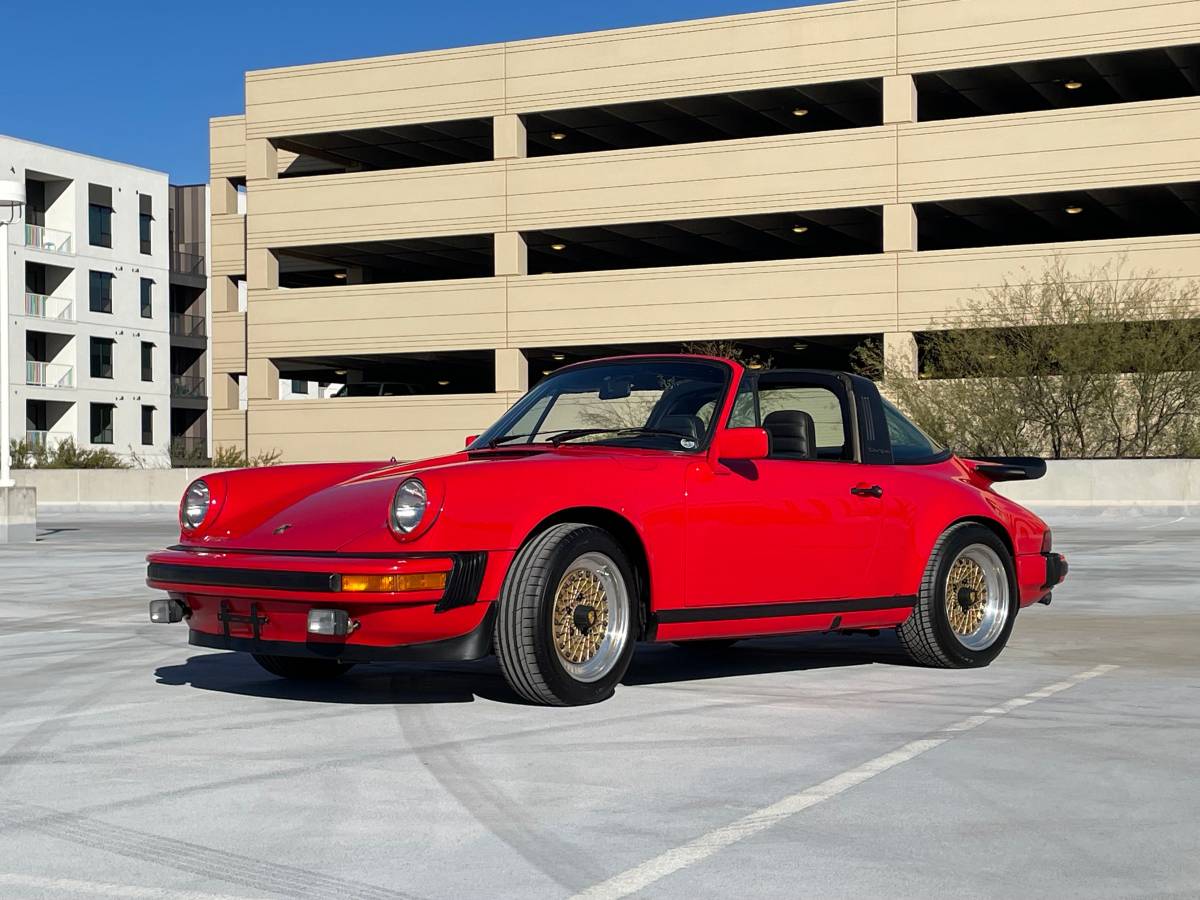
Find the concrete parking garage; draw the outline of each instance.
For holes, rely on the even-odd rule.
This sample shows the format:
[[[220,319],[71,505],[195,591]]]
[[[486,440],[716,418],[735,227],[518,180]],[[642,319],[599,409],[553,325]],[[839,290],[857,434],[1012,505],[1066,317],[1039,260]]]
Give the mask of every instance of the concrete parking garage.
[[[170,514],[99,518],[77,515],[42,518],[38,544],[0,547],[0,890],[3,897],[591,897],[1193,896],[1200,885],[1200,784],[1194,776],[1200,721],[1196,647],[1200,637],[1200,517],[1047,512],[1073,569],[1051,606],[1025,610],[1000,661],[983,671],[937,671],[906,666],[890,636],[812,637],[749,642],[717,657],[645,645],[613,700],[590,708],[552,709],[520,705],[493,663],[363,666],[335,685],[305,686],[277,681],[244,656],[189,648],[185,629],[148,623],[142,556],[175,536]]]

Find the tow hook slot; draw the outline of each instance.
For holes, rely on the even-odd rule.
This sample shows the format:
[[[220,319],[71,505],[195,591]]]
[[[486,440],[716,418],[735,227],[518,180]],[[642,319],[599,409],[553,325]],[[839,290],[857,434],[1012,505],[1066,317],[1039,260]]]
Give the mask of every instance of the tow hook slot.
[[[1038,603],[1048,606],[1052,603],[1052,592],[1048,592],[1047,594],[1038,600]]]

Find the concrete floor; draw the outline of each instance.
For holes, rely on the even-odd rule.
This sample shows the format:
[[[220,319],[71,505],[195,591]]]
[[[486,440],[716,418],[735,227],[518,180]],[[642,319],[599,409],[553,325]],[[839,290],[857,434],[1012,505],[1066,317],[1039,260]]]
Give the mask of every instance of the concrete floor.
[[[173,539],[170,516],[44,519],[37,545],[0,547],[0,897],[259,897],[619,897],[1155,897],[1200,895],[1200,518],[1049,515],[1073,572],[1051,606],[1022,613],[1007,651],[987,670],[935,671],[903,665],[891,637],[822,637],[755,642],[708,660],[668,647],[643,647],[616,698],[595,707],[561,710],[518,705],[494,663],[362,667],[334,686],[295,686],[268,676],[246,657],[189,648],[184,626],[155,626],[147,621],[142,554]]]

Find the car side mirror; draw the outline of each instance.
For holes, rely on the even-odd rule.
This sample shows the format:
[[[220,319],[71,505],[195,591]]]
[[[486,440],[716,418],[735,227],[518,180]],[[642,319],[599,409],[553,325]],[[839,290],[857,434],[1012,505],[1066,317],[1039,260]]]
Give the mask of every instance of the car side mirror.
[[[464,446],[469,448],[474,442],[478,439],[479,435],[470,435],[466,437]]]
[[[718,434],[716,452],[718,460],[757,460],[766,458],[769,454],[769,437],[764,429],[756,427],[741,427],[739,428],[728,428]]]

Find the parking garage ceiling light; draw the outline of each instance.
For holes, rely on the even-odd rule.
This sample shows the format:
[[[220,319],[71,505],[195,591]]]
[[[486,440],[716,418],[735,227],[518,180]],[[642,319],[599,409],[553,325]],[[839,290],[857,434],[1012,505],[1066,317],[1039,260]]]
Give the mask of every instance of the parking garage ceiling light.
[[[565,354],[557,353],[552,355],[552,359],[556,361],[564,361],[566,357],[565,358]]]
[[[1076,80],[1069,80],[1064,83],[1064,87],[1068,90],[1077,90],[1083,87],[1083,82]]]
[[[792,109],[792,115],[796,117],[803,117],[809,115],[809,109],[802,107],[797,107]]]
[[[809,226],[800,225],[796,225],[792,227],[792,231],[797,234],[803,234],[809,231]]]
[[[448,380],[440,380],[436,383],[440,386],[443,387],[449,386],[451,382]]]
[[[1083,208],[1076,205],[1072,205],[1065,207],[1065,212],[1069,215],[1077,215],[1083,212]]]
[[[344,280],[347,278],[347,274],[344,272],[335,272],[333,278],[340,280]]]
[[[562,132],[551,132],[550,135],[551,140],[556,141],[562,141],[566,139],[567,135]]]
[[[566,249],[566,245],[563,243],[555,243],[551,245],[551,249],[555,251],[562,251]]]

